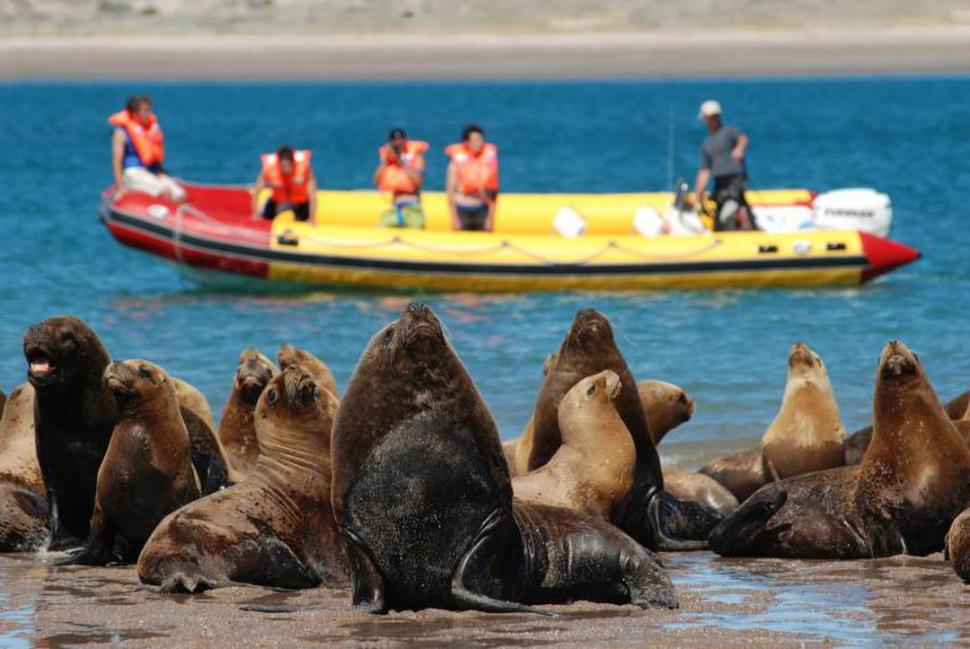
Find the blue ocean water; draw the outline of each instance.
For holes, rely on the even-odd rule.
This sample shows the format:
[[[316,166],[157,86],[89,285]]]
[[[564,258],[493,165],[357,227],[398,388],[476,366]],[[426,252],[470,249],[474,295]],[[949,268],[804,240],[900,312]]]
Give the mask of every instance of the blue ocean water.
[[[559,345],[576,309],[592,306],[607,314],[637,378],[662,378],[682,385],[697,399],[697,416],[664,443],[698,442],[704,449],[758,436],[774,416],[784,387],[787,348],[795,341],[806,340],[825,358],[849,430],[868,422],[875,361],[884,342],[898,337],[918,351],[943,399],[970,387],[970,356],[967,352],[968,270],[966,201],[970,177],[970,79],[964,77],[911,78],[551,83],[289,84],[0,84],[0,215],[4,228],[0,269],[0,387],[8,391],[25,377],[20,338],[28,325],[53,314],[72,313],[92,323],[116,358],[147,357],[200,387],[219,411],[227,397],[238,351],[252,344],[272,355],[283,341],[306,347],[328,361],[343,386],[370,335],[399,312],[408,298],[359,293],[245,295],[200,289],[164,261],[120,247],[95,219],[100,191],[110,183],[107,115],[119,108],[130,93],[151,93],[167,136],[168,165],[174,174],[197,181],[246,184],[258,171],[258,154],[286,143],[313,149],[316,172],[325,187],[366,188],[386,130],[398,125],[433,144],[428,185],[440,189],[446,161],[442,150],[469,120],[480,122],[501,150],[504,191],[629,191],[662,189],[668,185],[668,154],[672,154],[674,174],[693,180],[704,126],[695,119],[698,103],[713,96],[724,104],[727,122],[739,125],[752,139],[748,160],[752,187],[804,186],[819,190],[868,185],[891,194],[895,212],[893,237],[921,249],[924,260],[859,289],[509,295],[428,295],[423,298],[438,311],[507,438],[516,436],[528,417],[539,385],[542,359]]]

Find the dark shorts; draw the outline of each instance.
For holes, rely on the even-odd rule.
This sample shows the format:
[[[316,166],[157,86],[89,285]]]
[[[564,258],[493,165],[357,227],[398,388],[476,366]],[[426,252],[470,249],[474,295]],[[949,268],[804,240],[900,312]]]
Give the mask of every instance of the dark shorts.
[[[721,215],[723,206],[729,201],[734,201],[744,208],[748,220],[743,229],[755,228],[753,213],[746,200],[746,174],[734,174],[726,176],[716,177],[714,181],[714,187],[713,198],[716,204],[717,214]],[[716,230],[723,226],[717,218]]]
[[[468,207],[458,205],[456,208],[461,231],[481,231],[485,229],[489,209],[487,205]]]
[[[308,221],[310,216],[309,211],[309,202],[299,204],[290,206],[283,205],[290,208],[293,211],[295,220],[300,221]],[[271,199],[266,201],[262,213],[263,218],[268,219],[275,219],[281,207]]]

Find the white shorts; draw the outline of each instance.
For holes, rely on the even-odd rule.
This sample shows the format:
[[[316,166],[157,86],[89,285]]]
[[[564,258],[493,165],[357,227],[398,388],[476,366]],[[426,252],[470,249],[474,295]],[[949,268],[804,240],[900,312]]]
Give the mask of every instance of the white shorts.
[[[177,181],[165,174],[156,174],[142,167],[129,167],[123,170],[122,179],[124,187],[129,190],[143,192],[157,197],[167,192],[174,202],[183,202],[186,198],[186,192]]]

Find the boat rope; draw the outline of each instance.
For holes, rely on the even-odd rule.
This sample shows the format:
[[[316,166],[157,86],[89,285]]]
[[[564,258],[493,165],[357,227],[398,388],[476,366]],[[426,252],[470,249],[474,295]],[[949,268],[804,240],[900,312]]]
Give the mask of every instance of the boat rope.
[[[204,222],[213,227],[213,229],[225,235],[233,235],[242,238],[247,238],[252,242],[264,245],[266,241],[267,233],[255,231],[251,228],[228,224],[213,218],[201,210],[189,204],[182,204],[176,211],[177,219],[183,212],[188,213],[194,218]]]

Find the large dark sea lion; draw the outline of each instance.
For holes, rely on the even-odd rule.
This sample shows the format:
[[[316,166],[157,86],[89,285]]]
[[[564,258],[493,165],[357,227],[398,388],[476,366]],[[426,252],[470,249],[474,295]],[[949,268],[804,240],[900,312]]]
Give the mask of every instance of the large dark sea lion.
[[[304,369],[293,366],[274,378],[259,397],[255,412],[256,433],[262,452],[251,472],[242,482],[189,504],[167,516],[150,537],[137,562],[140,581],[160,586],[163,591],[198,591],[239,582],[287,588],[307,588],[319,585],[337,586],[346,584],[346,564],[336,532],[330,505],[330,440],[336,400],[328,390],[321,389]]]
[[[858,430],[846,438],[846,465],[854,465],[859,464],[869,445],[872,434],[872,426],[870,425]],[[970,390],[954,398],[943,407],[952,421],[956,422],[970,420]]]
[[[98,473],[94,510],[88,543],[82,552],[69,559],[68,563],[87,565],[104,565],[113,561],[131,563],[136,560],[149,536],[166,515],[200,496],[200,483],[191,462],[189,435],[181,414],[173,382],[161,368],[147,361],[135,360],[109,363],[104,375],[105,384],[117,399],[121,415]]]
[[[218,431],[218,438],[227,457],[230,467],[242,477],[246,475],[255,467],[260,451],[255,431],[254,412],[257,402],[265,387],[278,373],[276,367],[270,359],[254,348],[248,348],[241,351],[233,383],[233,388],[222,414]]]
[[[529,473],[512,478],[513,493],[519,501],[562,507],[610,520],[611,516],[620,512],[626,502],[633,483],[636,453],[631,435],[613,405],[621,389],[619,378],[613,371],[607,370],[578,382],[564,397],[559,408],[559,420],[563,443],[547,464]]]
[[[109,360],[108,352],[96,334],[82,320],[60,315],[29,327],[24,339],[24,352],[28,365],[28,380],[36,391],[35,408],[36,445],[38,460],[47,489],[48,501],[53,517],[53,534],[50,549],[61,549],[83,543],[88,537],[90,520],[93,510],[97,474],[119,413],[114,398],[101,379]]]
[[[604,521],[559,508],[513,503],[511,483],[494,422],[467,372],[445,339],[440,323],[428,307],[412,303],[397,321],[378,331],[364,352],[343,397],[333,432],[333,506],[337,524],[347,548],[353,576],[353,602],[374,612],[432,607],[503,612],[529,610],[528,603],[571,601],[578,598],[667,606],[677,605],[671,584],[652,556],[635,542]]]
[[[37,458],[34,423],[34,388],[28,383],[24,383],[13,390],[7,399],[0,423],[0,552],[29,551],[43,547],[50,538],[46,488]]]
[[[319,386],[328,390],[335,396],[339,396],[335,378],[329,367],[321,360],[311,353],[288,344],[284,344],[276,355],[280,368],[284,370],[291,365],[297,365],[309,372]]]
[[[899,341],[887,344],[879,358],[873,407],[873,440],[860,466],[836,468],[779,481],[763,487],[710,534],[711,549],[722,555],[847,559],[886,556],[902,553],[924,555],[943,549],[945,536],[954,518],[970,504],[970,449],[939,402],[917,357]]]

